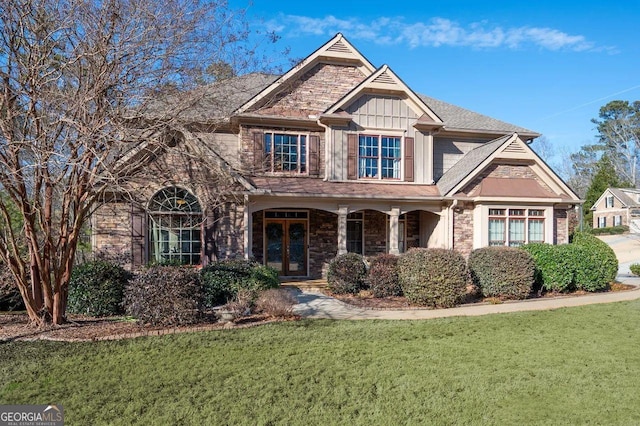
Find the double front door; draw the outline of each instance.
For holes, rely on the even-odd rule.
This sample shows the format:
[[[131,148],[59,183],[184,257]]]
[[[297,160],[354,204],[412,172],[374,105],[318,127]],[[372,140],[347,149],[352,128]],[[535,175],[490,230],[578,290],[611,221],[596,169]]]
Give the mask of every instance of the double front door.
[[[293,219],[265,219],[265,252],[267,265],[273,267],[278,270],[281,276],[307,276],[307,220]]]

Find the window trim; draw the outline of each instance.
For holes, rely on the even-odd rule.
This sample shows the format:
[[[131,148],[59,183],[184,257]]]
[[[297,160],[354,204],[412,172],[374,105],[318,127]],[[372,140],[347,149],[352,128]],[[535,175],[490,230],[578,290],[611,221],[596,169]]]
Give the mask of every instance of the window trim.
[[[263,149],[263,153],[267,161],[267,173],[279,174],[309,175],[309,158],[310,133],[304,133],[285,131],[275,131],[269,130],[262,133]],[[295,136],[297,140],[296,149],[297,147],[297,161],[295,170],[286,170],[280,169],[276,170],[274,167],[275,163],[275,150],[276,136],[278,135],[289,136]],[[301,150],[302,138],[304,138],[304,151]],[[304,167],[304,171],[300,171],[302,166]],[[270,142],[267,141],[270,136]]]
[[[491,206],[487,208],[486,229],[487,246],[508,246],[517,247],[524,244],[533,243],[543,243],[547,241],[546,237],[547,227],[547,208],[524,206]],[[530,223],[542,222],[541,240],[532,240],[531,235],[531,228]],[[492,240],[491,223],[502,223],[502,233],[503,239],[499,240]],[[518,234],[522,234],[524,239],[514,240],[515,225],[521,228]],[[511,226],[514,222],[514,227]]]
[[[405,138],[403,134],[393,134],[393,132],[383,132],[379,133],[369,132],[357,133],[356,168],[357,166],[356,175],[357,179],[361,180],[378,181],[402,181],[404,176],[404,169],[405,151],[404,153]],[[377,141],[377,156],[361,156],[361,138],[375,138]],[[383,139],[393,139],[398,140],[399,157],[387,157],[383,156]],[[361,159],[372,159],[376,158],[376,166],[377,174],[373,176],[366,176],[362,174]],[[383,177],[383,160],[390,160],[398,163],[397,177]],[[393,167],[391,170],[394,171]]]

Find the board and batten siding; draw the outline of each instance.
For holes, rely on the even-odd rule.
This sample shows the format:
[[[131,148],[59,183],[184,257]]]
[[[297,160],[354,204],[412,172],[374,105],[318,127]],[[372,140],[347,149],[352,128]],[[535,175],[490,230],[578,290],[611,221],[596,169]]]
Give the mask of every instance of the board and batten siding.
[[[439,180],[442,176],[445,173],[467,153],[487,142],[487,140],[481,139],[444,138],[435,136],[433,146],[434,156],[433,160],[434,180]]]
[[[329,180],[348,180],[348,134],[384,134],[387,130],[391,136],[403,131],[404,137],[414,137],[414,183],[431,183],[430,173],[431,167],[431,160],[427,142],[428,136],[416,130],[413,125],[417,118],[415,112],[401,99],[397,97],[380,96],[364,94],[345,109],[354,118],[349,127],[337,128],[331,128],[332,151],[329,165]]]

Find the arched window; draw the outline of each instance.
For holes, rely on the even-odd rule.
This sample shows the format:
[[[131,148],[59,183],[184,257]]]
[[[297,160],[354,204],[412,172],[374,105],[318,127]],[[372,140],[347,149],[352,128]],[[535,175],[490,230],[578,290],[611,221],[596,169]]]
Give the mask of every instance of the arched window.
[[[196,197],[184,189],[176,187],[170,187],[161,190],[153,196],[149,204],[150,224],[150,260],[158,262],[176,262],[182,264],[199,264],[201,257],[201,227],[203,220],[202,209]]]

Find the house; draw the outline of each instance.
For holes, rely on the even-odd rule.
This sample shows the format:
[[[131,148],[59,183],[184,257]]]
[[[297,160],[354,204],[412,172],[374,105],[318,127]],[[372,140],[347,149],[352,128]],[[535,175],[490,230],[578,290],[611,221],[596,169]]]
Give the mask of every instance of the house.
[[[284,276],[319,278],[326,263],[339,253],[354,252],[369,256],[384,253],[399,254],[413,247],[436,247],[454,249],[468,255],[475,248],[493,245],[518,246],[529,242],[568,243],[568,212],[582,201],[528,146],[540,134],[414,92],[386,65],[375,67],[342,34],[338,34],[282,76],[249,74],[206,87],[201,101],[182,114],[183,127],[175,135],[176,143],[190,152],[213,159],[230,176],[224,183],[236,197],[214,206],[211,195],[206,195],[208,170],[177,164],[170,154],[155,156],[146,174],[138,178],[138,206],[114,194],[92,217],[93,243],[97,250],[130,254],[133,267],[155,260],[174,260],[198,265],[217,259],[244,256],[275,267]],[[221,93],[227,97],[224,114],[207,99]],[[220,184],[219,178],[207,188],[214,194]],[[213,130],[208,124],[223,115]]]
[[[593,228],[601,228],[617,226],[628,226],[630,231],[636,233],[640,233],[640,190],[635,188],[610,188],[605,190],[591,208],[593,212]]]

